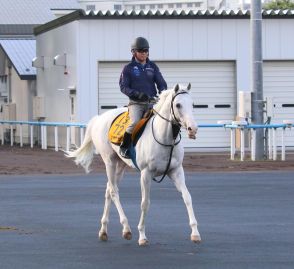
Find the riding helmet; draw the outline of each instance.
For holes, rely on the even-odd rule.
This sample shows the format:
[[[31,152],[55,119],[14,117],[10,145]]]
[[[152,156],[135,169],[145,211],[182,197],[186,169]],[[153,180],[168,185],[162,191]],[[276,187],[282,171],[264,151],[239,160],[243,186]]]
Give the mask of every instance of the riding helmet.
[[[133,51],[134,50],[145,49],[149,49],[149,44],[147,40],[143,37],[137,37],[134,41],[131,46],[131,50]]]

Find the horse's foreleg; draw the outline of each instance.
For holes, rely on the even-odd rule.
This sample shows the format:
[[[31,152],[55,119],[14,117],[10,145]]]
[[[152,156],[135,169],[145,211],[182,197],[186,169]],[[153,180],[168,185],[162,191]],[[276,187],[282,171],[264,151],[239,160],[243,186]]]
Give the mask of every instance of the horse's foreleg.
[[[186,186],[185,181],[185,177],[184,173],[183,168],[181,165],[180,167],[176,169],[171,171],[168,175],[173,181],[178,191],[182,193],[182,196],[187,209],[188,214],[189,218],[189,223],[192,230],[191,236],[191,240],[196,243],[200,243],[201,239],[197,226],[197,220],[196,220],[193,208],[191,195],[190,194]]]
[[[149,174],[145,169],[141,173],[141,193],[142,197],[141,204],[141,213],[140,220],[138,225],[139,235],[139,239],[138,241],[139,245],[147,245],[148,243],[147,236],[146,238],[145,231],[145,218],[149,208],[150,204],[150,192],[151,178]]]

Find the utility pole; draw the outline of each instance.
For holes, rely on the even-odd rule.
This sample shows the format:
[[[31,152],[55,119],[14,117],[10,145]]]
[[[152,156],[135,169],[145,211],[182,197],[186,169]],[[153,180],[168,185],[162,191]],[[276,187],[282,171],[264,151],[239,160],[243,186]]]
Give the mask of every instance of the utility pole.
[[[264,124],[263,115],[264,110],[263,91],[263,70],[262,47],[262,25],[261,0],[252,0],[251,3],[251,65],[252,75],[251,79],[252,101],[252,124]],[[256,160],[262,160],[264,157],[264,129],[256,129]]]

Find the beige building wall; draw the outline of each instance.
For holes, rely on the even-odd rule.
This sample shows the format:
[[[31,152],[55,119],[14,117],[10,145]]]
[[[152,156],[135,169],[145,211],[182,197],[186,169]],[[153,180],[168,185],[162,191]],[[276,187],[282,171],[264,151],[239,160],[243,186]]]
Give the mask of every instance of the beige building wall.
[[[33,98],[36,93],[36,84],[35,80],[21,80],[15,69],[12,66],[11,71],[11,77],[10,81],[11,85],[10,84],[11,90],[11,103],[15,105],[15,118],[10,120],[23,121],[32,121],[33,102]],[[30,140],[29,126],[23,124],[22,131],[23,143],[27,144]],[[20,129],[19,124],[14,130],[14,139],[16,143],[20,143]],[[1,118],[5,120],[4,113],[2,113]],[[10,127],[6,126],[6,129]]]

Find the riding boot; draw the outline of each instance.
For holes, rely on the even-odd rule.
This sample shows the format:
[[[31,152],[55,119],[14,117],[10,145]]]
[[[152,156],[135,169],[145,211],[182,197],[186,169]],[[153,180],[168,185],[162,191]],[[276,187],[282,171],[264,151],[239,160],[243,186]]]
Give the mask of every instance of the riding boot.
[[[131,143],[131,136],[133,135],[129,134],[131,133],[125,132],[123,139],[123,142],[121,143],[119,152],[122,157],[125,158],[130,159],[130,150],[129,150]]]

